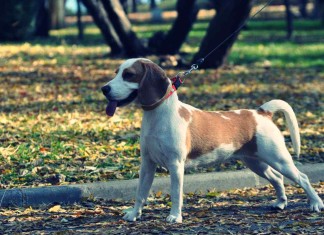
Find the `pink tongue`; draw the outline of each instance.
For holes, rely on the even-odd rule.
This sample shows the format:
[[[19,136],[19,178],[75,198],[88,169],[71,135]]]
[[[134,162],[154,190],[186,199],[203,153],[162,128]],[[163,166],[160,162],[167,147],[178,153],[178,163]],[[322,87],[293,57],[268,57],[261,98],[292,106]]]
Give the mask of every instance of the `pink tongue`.
[[[109,101],[109,102],[106,108],[106,114],[111,117],[114,115],[117,105],[117,101]]]

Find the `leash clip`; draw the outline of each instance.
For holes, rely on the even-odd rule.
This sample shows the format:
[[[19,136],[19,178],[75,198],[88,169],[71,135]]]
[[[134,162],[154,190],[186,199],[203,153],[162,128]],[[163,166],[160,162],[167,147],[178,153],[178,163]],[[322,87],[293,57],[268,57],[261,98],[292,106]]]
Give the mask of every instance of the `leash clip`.
[[[197,61],[195,64],[192,64],[190,69],[184,72],[182,72],[182,76],[183,76],[183,77],[188,75],[189,74],[194,70],[197,70],[202,63],[204,62],[204,58],[202,58],[198,60]],[[179,72],[177,76],[180,74]]]
[[[198,69],[198,65],[196,64],[192,64],[190,69],[184,72],[183,75],[184,76],[188,75],[189,74],[194,70],[197,70]]]
[[[195,64],[192,64],[190,69],[183,72],[179,72],[175,77],[176,78],[173,78],[175,82],[176,82],[180,85],[177,86],[176,84],[176,88],[177,88],[184,82],[184,78],[183,80],[180,79],[186,76],[192,72],[193,70],[197,70],[202,63],[204,62],[205,58],[202,58],[198,60],[197,61]]]

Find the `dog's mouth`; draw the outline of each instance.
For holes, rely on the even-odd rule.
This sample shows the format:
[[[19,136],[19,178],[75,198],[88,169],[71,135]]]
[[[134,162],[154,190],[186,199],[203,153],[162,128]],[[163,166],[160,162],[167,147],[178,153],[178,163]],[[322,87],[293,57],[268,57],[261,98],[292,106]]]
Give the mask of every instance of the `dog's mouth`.
[[[113,116],[115,112],[117,107],[120,107],[125,106],[133,101],[134,101],[137,96],[137,90],[134,90],[126,99],[120,100],[116,100],[108,99],[108,104],[106,108],[106,114],[111,117]]]

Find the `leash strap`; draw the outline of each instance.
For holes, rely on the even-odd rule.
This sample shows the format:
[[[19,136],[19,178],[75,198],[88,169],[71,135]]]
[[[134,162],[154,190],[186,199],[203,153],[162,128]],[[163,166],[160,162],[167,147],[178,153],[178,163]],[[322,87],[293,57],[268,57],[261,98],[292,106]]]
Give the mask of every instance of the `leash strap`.
[[[189,74],[194,70],[197,70],[202,63],[204,62],[204,58],[200,58],[195,64],[191,65],[191,68],[188,70],[184,72],[180,72],[173,78],[171,78],[173,89],[174,87],[174,91],[175,91],[184,83],[184,79],[180,79],[183,78]]]
[[[191,73],[193,70],[197,70],[201,64],[205,61],[205,59],[213,53],[228,40],[241,30],[246,24],[247,20],[241,24],[235,31],[228,36],[219,44],[212,50],[206,55],[202,58],[198,59],[196,63],[191,65],[191,68],[183,72],[179,72],[175,77],[171,79],[175,85],[175,86],[177,90],[179,86],[181,86],[185,79],[181,80],[181,77],[184,77]],[[265,8],[272,3],[273,0],[268,0],[255,14],[250,17],[250,19],[252,19],[261,12]]]

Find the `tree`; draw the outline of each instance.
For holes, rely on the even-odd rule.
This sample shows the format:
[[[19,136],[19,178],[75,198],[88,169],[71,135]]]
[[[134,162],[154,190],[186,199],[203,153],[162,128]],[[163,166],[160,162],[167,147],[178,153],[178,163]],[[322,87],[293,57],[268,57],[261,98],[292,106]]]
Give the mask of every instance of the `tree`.
[[[59,29],[64,27],[65,25],[65,0],[39,0],[39,9],[37,13],[36,22],[35,36],[46,37],[50,36],[49,35],[49,30],[52,29]]]
[[[201,68],[217,68],[221,66],[226,58],[239,33],[238,28],[245,23],[249,16],[250,11],[252,6],[252,0],[228,0],[226,1],[217,1],[217,5],[216,3],[215,6],[217,13],[214,17],[210,22],[207,31],[206,35],[203,39],[199,51],[195,55],[193,59],[193,63],[200,59],[205,57],[209,53],[217,46],[221,44],[224,40],[228,38],[214,53],[210,54],[203,64],[202,63]]]
[[[120,2],[126,14],[128,13],[128,0],[120,0]]]
[[[65,0],[49,0],[50,17],[51,27],[53,29],[59,29],[64,27],[65,25]]]
[[[288,0],[284,0],[284,2],[286,10],[286,14],[287,30],[287,39],[291,39],[293,31],[293,17],[292,13],[290,9],[290,1]]]
[[[160,32],[153,37],[150,44],[153,48],[157,54],[176,54],[187,37],[193,25],[196,20],[199,10],[195,3],[197,0],[178,0],[177,5],[177,11],[178,15],[171,28],[165,36]]]
[[[131,24],[121,5],[119,0],[102,0],[102,3],[112,24],[122,43],[125,52],[127,56],[135,57],[137,56],[141,56],[146,54],[146,49],[136,35],[131,28]]]
[[[82,0],[83,5],[84,4],[88,11],[91,15],[96,25],[97,25],[101,32],[106,42],[110,47],[111,51],[111,55],[114,56],[122,54],[123,50],[123,47],[121,42],[117,34],[109,20],[106,11],[105,11],[101,1],[89,0]]]
[[[155,0],[150,0],[150,9],[152,10],[156,8],[157,7],[156,2]]]
[[[222,65],[229,51],[236,39],[239,32],[238,28],[244,24],[248,17],[252,6],[252,0],[230,0],[226,1],[215,1],[214,3],[217,13],[210,23],[206,35],[201,44],[199,52],[194,57],[194,62],[198,59],[204,57],[218,45],[222,44],[215,53],[211,54],[202,66],[205,68],[217,68]],[[85,5],[103,34],[110,47],[114,50],[113,45],[115,45],[118,51],[123,50],[124,55],[134,57],[142,56],[152,52],[146,48],[131,29],[131,25],[120,3],[120,0],[82,0]],[[149,45],[153,47],[154,53],[163,54],[174,54],[178,53],[179,49],[186,38],[197,16],[198,10],[195,5],[195,0],[178,0],[177,5],[178,17],[174,22],[170,30],[166,35],[160,33],[159,38],[160,42],[156,42],[156,35]]]
[[[299,10],[300,14],[303,18],[307,18],[308,17],[307,8],[307,4],[308,0],[299,0]]]
[[[321,21],[324,26],[324,0],[316,0],[316,1],[318,8],[318,17]]]
[[[121,55],[123,52],[126,56],[135,57],[147,54],[146,53],[146,49],[136,35],[131,28],[131,24],[128,19],[125,12],[122,7],[119,0],[81,0],[86,7],[93,18],[95,22],[101,31],[106,41],[111,48],[111,55]]]
[[[35,36],[44,37],[49,37],[49,32],[51,27],[50,18],[50,13],[48,3],[47,5],[48,1],[46,0],[40,0],[39,3],[40,4],[39,9],[37,13],[36,19],[35,34],[34,34]]]
[[[135,13],[137,12],[137,0],[132,0],[132,12]]]
[[[34,34],[35,28],[35,18],[39,8],[39,0],[31,0],[27,1],[23,0],[11,0],[9,1],[5,0],[1,0],[0,16],[0,40],[23,40]]]
[[[323,24],[324,24],[324,0],[314,0],[314,8],[312,13],[312,17],[315,18],[321,19]]]
[[[83,39],[84,32],[83,28],[82,19],[81,4],[80,0],[76,0],[77,4],[77,18],[78,34],[78,39],[81,40]]]

